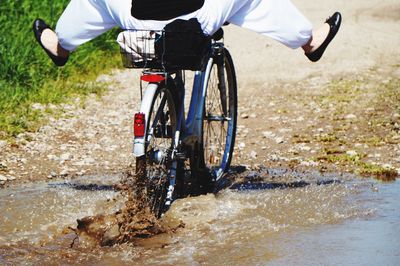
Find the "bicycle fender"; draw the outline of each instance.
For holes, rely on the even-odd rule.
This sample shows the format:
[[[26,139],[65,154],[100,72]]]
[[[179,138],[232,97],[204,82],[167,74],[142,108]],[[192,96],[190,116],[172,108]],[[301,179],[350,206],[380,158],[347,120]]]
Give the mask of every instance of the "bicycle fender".
[[[141,104],[140,108],[140,112],[145,114],[145,132],[144,137],[134,137],[133,146],[133,154],[135,157],[139,157],[145,155],[145,144],[146,142],[145,137],[147,134],[147,126],[149,122],[150,111],[154,96],[158,88],[158,83],[149,83],[146,88],[144,92],[144,95]]]
[[[186,122],[186,134],[184,140],[185,144],[190,145],[200,141],[202,129],[203,117],[204,105],[208,83],[209,75],[214,61],[212,57],[208,61],[205,71],[201,72],[195,72],[198,73],[195,77],[190,105],[190,106],[194,108],[190,108]]]

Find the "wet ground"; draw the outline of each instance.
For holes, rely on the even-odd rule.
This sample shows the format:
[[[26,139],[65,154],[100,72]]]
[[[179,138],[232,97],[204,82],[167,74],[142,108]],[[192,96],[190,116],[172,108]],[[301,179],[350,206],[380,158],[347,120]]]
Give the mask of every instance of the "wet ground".
[[[384,183],[349,175],[329,174],[322,175],[317,172],[295,172],[283,169],[262,169],[257,171],[246,171],[230,175],[231,184],[217,193],[177,200],[162,219],[162,225],[176,230],[148,238],[139,238],[132,242],[110,247],[101,247],[76,236],[77,219],[92,215],[112,213],[124,206],[124,199],[113,185],[119,183],[121,176],[87,176],[69,181],[56,181],[15,186],[0,191],[0,265],[64,265],[68,264],[91,265],[195,265],[199,264],[212,265],[228,264],[235,265],[260,265],[268,263],[272,265],[399,265],[400,261],[400,185],[399,181]]]

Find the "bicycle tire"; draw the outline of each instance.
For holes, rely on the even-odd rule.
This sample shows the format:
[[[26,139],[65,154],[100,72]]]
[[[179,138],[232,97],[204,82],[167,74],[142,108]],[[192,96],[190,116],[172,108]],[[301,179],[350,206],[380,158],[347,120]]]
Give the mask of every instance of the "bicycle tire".
[[[177,119],[176,106],[174,99],[173,92],[165,86],[160,86],[155,93],[153,98],[148,116],[146,120],[145,147],[145,155],[136,158],[136,174],[139,175],[139,180],[144,180],[145,184],[147,203],[151,211],[158,219],[165,211],[165,204],[169,180],[168,172],[171,163],[170,158],[173,145],[173,135],[175,131],[176,123]]]
[[[232,58],[228,50],[224,48],[221,54],[215,56],[214,61],[209,73],[207,83],[207,90],[203,113],[202,142],[199,146],[199,159],[200,167],[203,167],[208,173],[208,178],[204,176],[200,176],[200,185],[207,186],[214,181],[218,181],[229,168],[233,155],[236,132],[237,116],[237,84],[235,71]]]

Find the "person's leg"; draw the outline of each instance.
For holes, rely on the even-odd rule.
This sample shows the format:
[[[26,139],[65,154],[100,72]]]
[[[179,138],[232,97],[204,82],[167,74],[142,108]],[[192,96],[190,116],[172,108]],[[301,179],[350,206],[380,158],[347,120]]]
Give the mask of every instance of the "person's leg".
[[[68,5],[58,20],[55,31],[47,27],[41,32],[37,33],[42,28],[46,26],[36,21],[34,25],[41,24],[41,26],[34,26],[35,33],[40,39],[41,44],[46,51],[57,65],[56,61],[66,61],[60,65],[65,64],[70,52],[74,50],[80,45],[91,40],[112,28],[119,25],[115,18],[115,14],[110,10],[129,10],[130,6],[130,0],[72,0]]]
[[[91,40],[117,25],[108,10],[104,0],[72,0],[68,5],[59,19],[55,30],[60,46],[64,49],[70,51],[75,50],[78,46]],[[123,1],[115,1],[119,3]]]
[[[312,25],[289,0],[255,0],[251,1],[247,1],[246,5],[242,7],[239,11],[231,15],[227,20],[231,23],[246,28],[274,39],[283,44],[293,49],[298,48],[306,44],[310,39],[312,35]]]
[[[211,35],[217,31],[225,22],[228,22],[228,20],[232,15],[237,13],[244,6],[253,1],[254,0],[205,0],[203,7],[195,13],[193,14],[198,20],[201,25],[203,30],[205,34]]]
[[[307,57],[312,61],[318,61],[325,49],[337,32],[340,26],[341,18],[340,14],[336,13],[319,28],[314,31],[311,24],[291,2],[290,0],[252,0],[248,1],[242,0],[232,0],[246,3],[236,12],[232,12],[228,20],[231,23],[251,30],[270,37],[293,49],[302,47]]]

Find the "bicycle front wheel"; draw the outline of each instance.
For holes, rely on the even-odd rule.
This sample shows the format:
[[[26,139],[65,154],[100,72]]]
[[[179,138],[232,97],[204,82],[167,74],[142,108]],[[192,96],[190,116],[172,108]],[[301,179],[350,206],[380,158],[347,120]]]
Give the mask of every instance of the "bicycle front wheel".
[[[227,171],[230,165],[233,154],[236,131],[237,115],[237,88],[236,77],[233,62],[228,50],[224,49],[221,53],[215,57],[214,61],[208,76],[207,87],[203,116],[202,141],[200,156],[206,169],[210,171],[211,177],[216,181]]]
[[[171,154],[173,146],[173,135],[175,131],[177,119],[175,102],[171,90],[165,87],[159,87],[155,93],[150,109],[149,113],[146,118],[145,149],[145,155],[136,158],[136,172],[140,179],[146,183],[146,191],[148,203],[151,211],[159,218],[165,210],[165,203],[169,181],[168,170],[171,164]]]

